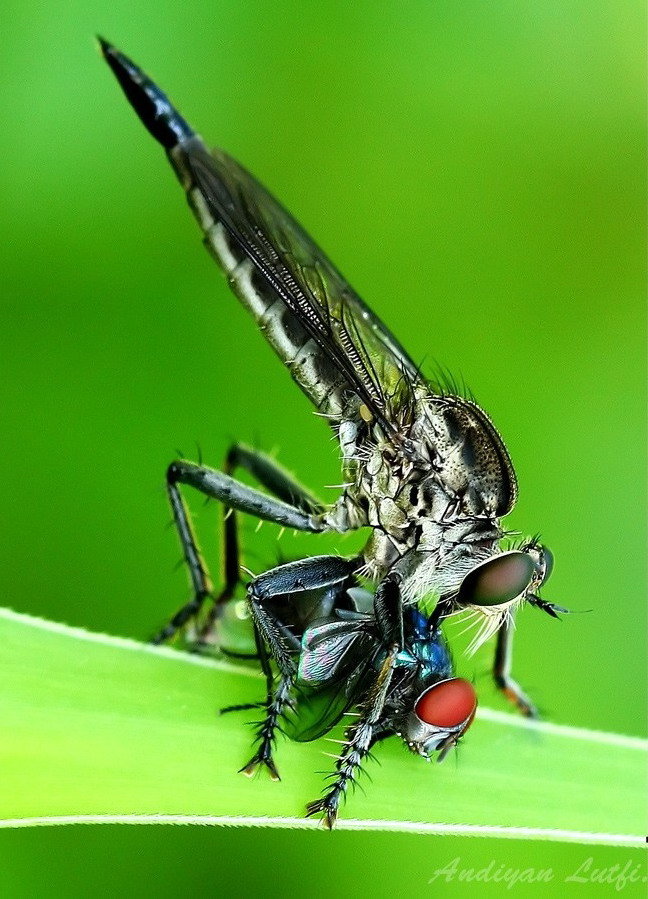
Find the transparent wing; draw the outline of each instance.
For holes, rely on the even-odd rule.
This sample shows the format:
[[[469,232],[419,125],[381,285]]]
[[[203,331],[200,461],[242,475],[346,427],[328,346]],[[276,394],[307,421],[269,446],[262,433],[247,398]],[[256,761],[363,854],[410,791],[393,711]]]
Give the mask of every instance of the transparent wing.
[[[348,620],[333,620],[309,627],[303,635],[299,662],[298,677],[300,682],[312,685],[319,685],[344,677],[349,669],[357,666],[359,658],[363,658],[374,642],[374,638],[368,631],[368,626],[371,620],[363,618]]]
[[[299,664],[296,700],[292,714],[287,717],[283,726],[286,733],[292,740],[307,741],[316,739],[330,730],[340,719],[344,713],[358,698],[358,693],[362,691],[362,681],[370,667],[375,641],[374,637],[368,632],[367,619],[340,621],[329,621],[309,628],[304,634]]]
[[[282,723],[282,730],[292,740],[303,742],[315,740],[329,732],[340,720],[344,714],[356,701],[357,693],[362,690],[362,682],[368,666],[362,665],[352,672],[347,681],[316,688],[306,686],[299,688],[292,710]]]
[[[183,153],[192,178],[214,219],[223,226],[233,247],[254,265],[256,285],[261,280],[282,302],[285,326],[289,329],[292,319],[300,325],[342,377],[345,385],[383,426],[391,431],[393,407],[412,401],[410,386],[418,380],[418,369],[393,335],[357,295],[339,272],[298,223],[254,177],[224,152],[216,150],[209,154],[198,139],[183,145]]]

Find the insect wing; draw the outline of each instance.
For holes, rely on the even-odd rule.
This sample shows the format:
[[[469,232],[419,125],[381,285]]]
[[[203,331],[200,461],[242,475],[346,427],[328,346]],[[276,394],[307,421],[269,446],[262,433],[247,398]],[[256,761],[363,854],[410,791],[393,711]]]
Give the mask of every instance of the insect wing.
[[[289,738],[302,743],[317,739],[332,729],[338,722],[349,707],[353,705],[359,692],[362,688],[364,678],[369,668],[368,663],[363,662],[343,680],[325,687],[316,688],[307,686],[298,687],[292,711],[282,723],[282,729]]]
[[[370,666],[374,639],[367,630],[367,620],[363,615],[361,619],[328,621],[311,627],[304,634],[299,664],[296,701],[292,713],[285,721],[284,730],[292,740],[309,741],[317,738],[331,729],[355,700],[363,678]]]
[[[348,669],[357,666],[358,659],[366,655],[374,641],[367,630],[368,620],[363,617],[359,619],[343,620],[335,620],[312,626],[306,630],[303,637],[298,672],[298,678],[300,682],[314,686],[323,684],[344,677]]]
[[[182,145],[191,178],[212,215],[227,234],[236,259],[250,260],[255,276],[241,279],[236,267],[230,271],[230,282],[243,301],[252,309],[255,302],[246,291],[263,300],[263,310],[255,313],[264,333],[288,365],[295,379],[323,413],[354,422],[377,420],[385,435],[395,437],[420,414],[420,398],[441,392],[437,403],[426,403],[426,417],[431,421],[426,437],[439,466],[436,479],[447,486],[447,493],[463,498],[467,514],[506,514],[514,505],[517,490],[515,476],[507,450],[488,416],[474,402],[449,394],[441,387],[423,383],[416,365],[376,315],[364,303],[303,229],[254,177],[220,149],[209,153],[197,138]],[[296,339],[286,340],[295,329],[302,334]]]
[[[220,149],[209,154],[199,140],[186,143],[183,149],[191,175],[215,220],[223,225],[230,240],[253,264],[257,274],[283,303],[287,311],[334,365],[340,383],[358,399],[385,428],[390,429],[390,403],[412,400],[406,395],[418,377],[418,369],[394,336],[356,294],[339,272],[303,229],[281,205],[251,174]]]

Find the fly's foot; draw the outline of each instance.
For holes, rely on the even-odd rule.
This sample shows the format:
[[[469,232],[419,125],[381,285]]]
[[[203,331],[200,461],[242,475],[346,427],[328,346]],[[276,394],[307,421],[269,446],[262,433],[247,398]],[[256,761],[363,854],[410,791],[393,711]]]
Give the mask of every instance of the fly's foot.
[[[322,815],[322,822],[330,831],[333,827],[337,817],[339,802],[339,795],[337,791],[333,790],[325,795],[323,798],[312,802],[307,805],[306,817],[311,817],[317,815]]]
[[[186,650],[191,654],[206,657],[213,657],[215,653],[215,644],[198,638],[187,642]]]
[[[243,773],[246,777],[252,777],[256,772],[260,766],[266,767],[269,772],[270,776],[273,781],[280,781],[281,779],[276,766],[272,758],[269,747],[262,746],[260,750],[255,754],[245,766],[239,769],[239,773]]]
[[[151,638],[150,643],[154,645],[160,645],[169,641],[193,618],[198,614],[207,598],[211,596],[210,590],[197,592],[192,600],[179,609],[177,613],[173,616],[166,626]]]
[[[538,709],[528,700],[524,701],[519,701],[516,703],[517,707],[522,714],[529,719],[538,720],[541,718]]]
[[[534,720],[539,720],[541,716],[537,708],[529,701],[523,702],[518,702],[517,706],[520,711],[524,716]]]
[[[533,719],[539,719],[540,716],[538,710],[534,704],[515,681],[507,677],[496,677],[495,682],[497,687],[502,693],[518,710],[522,714],[526,717]]]

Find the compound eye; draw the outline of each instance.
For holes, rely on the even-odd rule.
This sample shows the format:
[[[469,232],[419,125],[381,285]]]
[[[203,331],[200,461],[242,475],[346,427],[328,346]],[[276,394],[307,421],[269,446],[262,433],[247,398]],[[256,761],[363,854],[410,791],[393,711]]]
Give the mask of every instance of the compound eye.
[[[512,551],[495,557],[479,565],[466,575],[459,589],[457,599],[460,604],[470,604],[480,606],[487,606],[503,604],[516,599],[530,586],[535,574],[534,560],[526,552]]]
[[[542,583],[546,582],[552,573],[554,566],[554,555],[548,547],[544,546],[541,549],[541,557],[544,563],[544,575],[542,581]]]
[[[444,729],[457,727],[473,717],[476,708],[477,700],[475,691],[471,683],[461,678],[454,678],[435,685],[426,690],[417,700],[414,711],[420,720],[429,725]]]

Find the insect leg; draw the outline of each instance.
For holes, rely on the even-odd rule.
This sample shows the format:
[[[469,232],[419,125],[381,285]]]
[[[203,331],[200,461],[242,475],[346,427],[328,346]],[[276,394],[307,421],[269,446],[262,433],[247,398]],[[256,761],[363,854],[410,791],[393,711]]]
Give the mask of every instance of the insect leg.
[[[316,514],[323,514],[325,509],[324,505],[274,460],[263,452],[251,448],[241,443],[235,443],[230,448],[225,459],[224,472],[231,477],[239,467],[248,472],[275,497],[307,513]],[[239,544],[236,512],[231,507],[223,506],[224,564],[225,584],[219,595],[215,597],[214,604],[200,633],[200,641],[205,641],[219,613],[219,606],[231,598],[240,579]]]
[[[396,573],[392,572],[385,577],[378,587],[374,599],[374,615],[384,643],[389,645],[395,642],[402,648],[404,639],[403,632],[402,599],[400,589],[401,577]]]
[[[193,487],[208,497],[220,500],[228,506],[259,518],[302,531],[321,532],[327,529],[326,525],[318,520],[317,516],[307,513],[295,506],[269,496],[242,483],[222,472],[186,461],[174,461],[167,470],[167,485],[173,508],[175,506],[174,497],[179,497],[178,484],[185,484]]]
[[[507,619],[498,630],[493,670],[493,678],[498,689],[525,715],[532,718],[539,717],[538,712],[533,703],[516,682],[510,677],[513,634],[513,622]]]
[[[363,761],[369,753],[372,746],[382,733],[380,721],[396,664],[398,654],[401,647],[395,643],[389,649],[373,688],[364,704],[364,711],[358,722],[348,729],[345,743],[337,760],[333,786],[326,792],[322,799],[309,803],[307,807],[307,816],[323,813],[325,822],[329,830],[334,825],[340,803],[344,798],[349,785],[354,785]]]
[[[363,761],[376,741],[386,735],[380,724],[381,717],[398,655],[403,646],[403,631],[402,598],[400,590],[400,577],[396,574],[390,574],[379,584],[374,601],[374,612],[383,642],[388,652],[375,682],[363,706],[364,711],[359,721],[348,730],[346,742],[336,764],[337,774],[333,787],[321,799],[307,805],[307,816],[324,813],[327,826],[331,828],[335,821],[339,805],[345,795],[349,784],[353,784],[359,772]]]
[[[323,513],[325,509],[324,505],[315,497],[288,472],[267,454],[238,443],[232,446],[227,455],[225,467],[226,473],[231,475],[239,467],[245,469],[258,480],[261,485],[271,492],[273,496],[306,513],[315,515]]]
[[[187,508],[179,489],[179,484],[187,484],[209,497],[221,500],[229,507],[263,519],[304,531],[319,532],[326,530],[327,526],[315,515],[310,514],[297,507],[269,496],[245,485],[226,474],[204,466],[180,460],[172,462],[167,471],[167,490],[175,524],[179,535],[193,588],[194,598],[180,609],[167,625],[151,641],[158,644],[170,639],[191,617],[196,615],[211,592],[211,582],[197,545]],[[238,553],[234,531],[234,541],[226,558],[226,582],[238,577]]]
[[[241,771],[250,777],[261,764],[268,768],[273,779],[280,779],[272,757],[272,749],[279,720],[290,703],[291,692],[297,675],[295,656],[299,652],[300,643],[269,609],[267,604],[273,597],[298,594],[307,591],[332,587],[347,580],[360,563],[357,559],[345,559],[335,556],[320,556],[282,565],[259,576],[248,585],[248,603],[254,623],[260,657],[266,662],[265,671],[268,689],[265,720],[260,724],[257,736],[259,748]],[[279,680],[275,689],[266,654],[266,648],[279,670]]]
[[[267,648],[261,636],[257,622],[253,619],[253,628],[256,647],[256,654],[261,666],[262,672],[266,680],[266,700],[260,702],[241,704],[225,707],[220,709],[220,714],[225,714],[231,712],[248,710],[260,708],[267,708],[273,691],[274,678],[269,659]],[[279,779],[275,768],[276,779]]]

